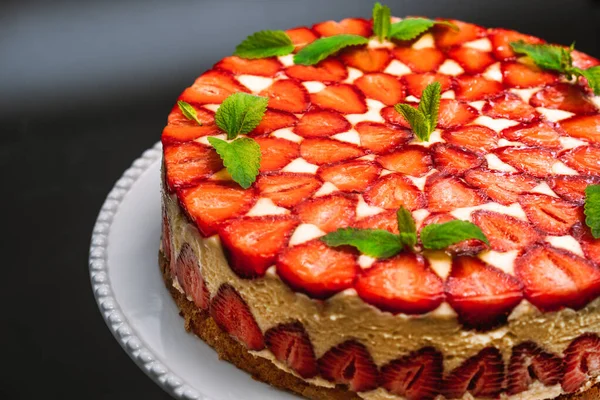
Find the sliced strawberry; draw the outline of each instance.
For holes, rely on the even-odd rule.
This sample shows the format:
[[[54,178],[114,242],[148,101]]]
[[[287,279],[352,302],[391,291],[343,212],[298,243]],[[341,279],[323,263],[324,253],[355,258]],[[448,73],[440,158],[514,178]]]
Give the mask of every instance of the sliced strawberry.
[[[409,94],[414,96],[420,98],[423,91],[428,85],[438,81],[441,86],[441,92],[443,92],[450,89],[452,84],[452,80],[450,76],[431,72],[426,73],[412,74],[405,75],[401,78],[404,82]]]
[[[335,84],[326,87],[326,88],[316,93],[310,94],[310,99],[313,104],[323,109],[334,110],[346,114],[362,114],[367,112],[367,108],[364,95],[353,86],[345,84]]]
[[[432,146],[431,151],[435,168],[441,172],[446,174],[461,175],[470,169],[478,167],[485,162],[484,158],[468,150],[465,150],[453,145],[441,143],[437,143]]]
[[[397,209],[402,206],[412,211],[416,209],[424,208],[426,204],[426,199],[422,192],[407,178],[400,174],[393,173],[384,176],[378,179],[369,189],[364,192],[365,201],[372,206],[377,206],[386,209]]]
[[[214,68],[227,71],[237,75],[244,74],[272,77],[283,67],[276,58],[246,59],[234,56],[224,58],[215,65]]]
[[[560,135],[551,125],[546,122],[541,121],[541,122],[528,123],[519,125],[502,130],[501,135],[508,140],[521,142],[530,146],[539,146],[551,149],[556,149],[561,148]]]
[[[573,50],[571,54],[574,66],[579,68],[586,69],[596,66],[600,65],[600,60],[579,51]]]
[[[327,246],[319,240],[314,240],[296,246],[285,248],[278,258],[276,266],[279,276],[289,284],[294,290],[305,293],[315,298],[324,299],[329,297],[338,292],[351,287],[359,268],[355,254],[348,251],[332,248]]]
[[[532,247],[515,260],[515,273],[524,285],[525,297],[543,312],[559,310],[565,307],[579,309],[600,295],[600,269],[589,261],[566,250],[554,248],[546,244],[539,244]]]
[[[288,67],[285,71],[289,77],[302,81],[310,81],[337,82],[346,79],[348,73],[346,67],[338,59],[332,58],[328,58],[313,66],[295,65]]]
[[[458,31],[446,26],[439,25],[435,27],[434,35],[437,47],[448,47],[460,44],[486,36],[486,29],[480,26],[456,20],[448,20],[458,27]]]
[[[379,380],[377,367],[374,362],[369,352],[364,345],[353,340],[349,340],[338,345],[327,351],[318,361],[319,369],[322,377],[327,380],[339,384],[346,384],[353,392],[362,392],[372,390],[378,387]]]
[[[408,175],[419,177],[428,173],[433,167],[433,162],[429,151],[422,146],[413,145],[411,146],[406,146],[394,152],[377,158],[377,162],[386,169]]]
[[[364,75],[357,79],[354,83],[363,93],[367,97],[380,101],[386,105],[391,106],[401,102],[405,97],[405,92],[403,84],[394,76],[383,73],[370,73]]]
[[[296,51],[300,50],[308,44],[316,40],[318,37],[312,30],[306,27],[296,27],[298,28],[289,29],[285,31],[288,36],[291,40],[295,47]]]
[[[600,370],[600,337],[594,333],[585,333],[571,342],[564,352],[564,376],[561,383],[563,390],[568,393],[573,393],[582,387],[586,382],[599,374]]]
[[[351,48],[343,52],[340,56],[341,60],[346,63],[347,66],[356,68],[366,73],[379,72],[383,71],[389,63],[391,58],[390,52],[386,49],[381,48],[377,49],[365,47],[358,47],[354,48]]]
[[[471,217],[473,223],[479,226],[489,241],[492,249],[502,252],[517,249],[521,249],[539,240],[540,236],[537,232],[529,223],[508,215],[496,212],[483,210],[479,210],[472,213]]]
[[[575,203],[579,205],[583,205],[585,200],[585,190],[588,185],[596,184],[600,184],[600,177],[596,176],[580,176],[558,175],[548,177],[547,182],[551,189],[559,196],[565,200]]]
[[[596,146],[580,146],[562,154],[560,157],[567,165],[581,173],[592,175],[600,175],[600,147]]]
[[[166,174],[166,178],[168,185],[171,190],[195,185],[204,179],[224,168],[220,157],[213,148],[208,147],[195,142],[190,142],[172,146],[165,146],[163,155]]]
[[[467,47],[460,46],[452,49],[448,53],[449,57],[453,59],[468,73],[474,74],[482,72],[489,66],[495,62],[495,60],[490,53]]]
[[[210,305],[210,313],[212,318],[220,328],[249,349],[257,351],[264,349],[264,338],[262,333],[254,318],[252,313],[244,300],[230,284],[226,283],[221,285],[216,295],[214,296]]]
[[[370,22],[366,20],[357,18],[348,18],[337,22],[332,20],[319,23],[313,26],[313,30],[322,36],[330,36],[342,34],[353,34],[368,37],[371,35],[372,31]]]
[[[381,368],[381,386],[394,395],[403,397],[408,400],[433,400],[441,391],[443,387],[443,355],[437,350],[432,347],[426,347],[398,359],[392,361]]]
[[[347,131],[352,127],[346,118],[340,114],[334,111],[318,110],[311,110],[304,114],[294,129],[295,133],[306,138],[313,137],[324,137],[331,136],[335,134]]]
[[[519,195],[532,189],[538,184],[536,179],[520,173],[511,173],[496,171],[491,171],[484,169],[473,169],[465,173],[464,179],[470,185],[483,191],[493,200],[504,205],[509,205],[517,201]]]
[[[304,200],[312,196],[318,189],[322,183],[311,174],[281,173],[265,175],[259,176],[257,181],[256,186],[261,196],[271,199],[276,205],[284,207],[292,207]]]
[[[477,354],[464,361],[461,365],[456,368],[446,377],[445,384],[445,396],[450,399],[455,399],[462,398],[468,392],[474,397],[489,398],[494,398],[498,397],[503,388],[504,374],[504,364],[501,353],[496,348],[488,347],[482,350]]]
[[[443,300],[443,281],[433,271],[424,257],[413,253],[403,253],[390,259],[376,262],[371,268],[362,271],[358,277],[354,286],[358,294],[364,301],[377,307],[382,310],[394,313],[417,314],[423,314],[433,310],[439,306]]]
[[[531,223],[540,230],[551,235],[563,235],[567,234],[573,225],[582,219],[582,210],[577,205],[567,201],[543,194],[522,194],[519,198],[519,202]]]
[[[396,211],[392,210],[388,210],[375,215],[364,218],[360,220],[355,223],[355,227],[362,229],[379,229],[386,230],[393,233],[397,234],[399,233],[398,226]]]
[[[456,98],[460,100],[472,101],[486,99],[497,95],[504,90],[503,85],[499,82],[486,79],[480,76],[475,76],[463,75],[456,78],[457,89],[456,92]]]
[[[521,40],[527,43],[536,44],[544,43],[544,41],[536,37],[522,34],[518,32],[504,29],[498,28],[494,29],[489,37],[491,41],[494,55],[497,59],[502,60],[515,57],[517,56],[510,45],[511,42],[517,42]]]
[[[241,218],[227,224],[220,232],[220,236],[227,255],[231,269],[243,278],[253,278],[263,276],[267,269],[274,264],[277,253],[286,245],[293,230],[298,224],[298,219],[288,216],[268,216],[256,218]]]
[[[445,57],[441,51],[435,48],[429,48],[415,49],[411,47],[397,47],[392,51],[395,57],[410,68],[414,73],[435,72],[444,61]]]
[[[308,162],[319,165],[325,164],[334,163],[359,157],[364,155],[364,151],[355,145],[336,140],[321,138],[312,138],[302,141],[301,146],[301,156]]]
[[[298,321],[294,322],[278,325],[268,330],[265,334],[265,341],[268,348],[273,354],[277,360],[283,363],[299,375],[306,379],[314,377],[318,374],[318,369],[317,362],[313,347],[309,337],[302,324]]]
[[[465,103],[460,101],[449,99],[442,99],[440,102],[438,127],[446,129],[458,127],[466,124],[476,118],[478,114],[477,110]]]
[[[367,161],[355,160],[357,161],[344,162],[329,166],[321,167],[318,172],[319,177],[326,182],[330,182],[336,186],[339,190],[349,192],[361,192],[367,188],[379,175],[381,168],[375,163]]]
[[[257,127],[252,131],[251,135],[261,135],[268,134],[279,129],[295,126],[298,120],[293,114],[286,112],[271,110],[267,109],[261,121]]]
[[[524,122],[529,122],[539,118],[539,115],[534,108],[520,99],[517,95],[511,94],[506,94],[505,96],[501,96],[491,100],[485,104],[482,110],[483,114],[493,118],[504,118]]]
[[[254,140],[260,145],[261,155],[260,171],[263,172],[279,170],[291,162],[291,161],[300,156],[300,148],[298,144],[284,139],[269,137],[261,137]]]
[[[187,189],[183,189],[179,192],[179,196],[186,210],[198,226],[201,233],[205,236],[209,236],[215,233],[218,225],[229,219],[243,214],[251,208],[255,201],[255,194],[253,189],[242,189],[237,183],[226,181],[205,181],[192,188]]]
[[[428,205],[428,209],[433,212],[450,212],[457,208],[470,207],[485,203],[485,197],[477,191],[469,187],[457,178],[450,176],[444,176],[439,174],[435,174],[427,178],[425,189]]]
[[[208,310],[210,299],[210,294],[205,282],[200,273],[200,268],[196,254],[188,243],[184,243],[181,248],[175,264],[176,275],[178,283],[183,289],[187,297],[190,298],[197,307],[203,310]]]
[[[232,75],[224,71],[210,70],[201,75],[194,83],[191,87],[186,89],[181,95],[179,99],[189,103],[206,104],[220,104],[230,95],[237,92],[248,92],[249,90],[238,82]]]
[[[412,134],[407,130],[380,123],[362,121],[355,125],[354,128],[358,133],[360,138],[361,146],[362,147],[374,153],[379,154],[394,148],[407,142],[412,138]]]
[[[582,139],[592,143],[600,143],[600,115],[586,116],[574,117],[560,122],[560,127],[564,130],[566,134],[572,137]]]
[[[454,244],[447,247],[444,251],[452,255],[474,255],[488,248],[488,246],[482,241],[475,239],[469,239]],[[457,219],[448,213],[431,213],[423,221],[419,230],[420,231],[426,226],[432,224],[440,224],[455,220]]]
[[[221,134],[222,132],[215,123],[206,124],[201,126],[194,122],[197,125],[171,124],[167,125],[163,130],[161,140],[163,144],[169,144],[187,142],[192,141],[198,138],[206,136],[212,136]]]
[[[552,86],[549,86],[534,94],[529,103],[535,107],[543,107],[551,109],[558,109],[578,114],[588,114],[597,112],[595,105],[590,101],[582,89],[575,85],[564,83],[560,83]]]
[[[532,341],[526,341],[512,348],[512,352],[507,371],[507,393],[511,395],[527,391],[534,380],[538,380],[546,386],[552,386],[560,383],[563,377],[563,361],[558,355],[545,351]]]
[[[591,234],[590,230],[586,225],[582,223],[577,223],[573,228],[572,234],[579,242],[586,257],[596,264],[596,265],[600,265],[600,239],[594,239]]]
[[[552,165],[556,162],[556,157],[553,152],[541,148],[533,147],[504,147],[494,150],[494,153],[504,162],[521,171],[529,174],[535,177],[545,178],[552,169]]]
[[[485,153],[495,147],[498,139],[496,132],[484,126],[476,125],[469,125],[450,130],[445,130],[442,134],[442,138],[447,142],[479,154]]]
[[[259,96],[264,96],[269,98],[268,107],[272,109],[294,113],[300,113],[305,112],[309,104],[309,98],[308,93],[304,87],[299,83],[289,79],[275,81],[271,86],[261,92]]]
[[[556,82],[558,78],[558,75],[538,68],[537,67],[517,62],[508,62],[502,64],[503,81],[508,87],[525,88],[548,85]]]
[[[339,228],[350,226],[356,218],[356,206],[357,202],[355,198],[339,194],[325,196],[311,199],[299,204],[295,209],[295,211],[302,222],[315,225],[325,232],[332,232]]]

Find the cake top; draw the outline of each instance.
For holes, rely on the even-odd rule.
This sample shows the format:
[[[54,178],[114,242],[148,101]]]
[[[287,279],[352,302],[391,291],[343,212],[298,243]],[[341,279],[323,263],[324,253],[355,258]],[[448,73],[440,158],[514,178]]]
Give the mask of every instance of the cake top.
[[[525,299],[543,311],[583,307],[600,294],[600,240],[594,238],[584,220],[585,188],[600,183],[600,101],[583,77],[570,78],[551,68],[538,68],[530,57],[513,52],[512,42],[543,44],[542,39],[503,29],[489,29],[456,20],[436,24],[410,40],[396,40],[387,33],[391,29],[371,20],[351,18],[339,22],[329,21],[284,31],[291,42],[288,55],[249,59],[233,56],[222,59],[181,94],[162,134],[166,184],[204,236],[219,235],[233,270],[244,278],[259,278],[270,270],[295,290],[321,300],[352,288],[366,302],[392,313],[419,314],[430,312],[447,300],[463,323],[483,330],[505,320],[510,311]],[[343,228],[377,229],[399,234],[397,210],[408,209],[418,232],[428,225],[458,220],[471,222],[484,237],[471,235],[441,250],[424,249],[420,243],[375,259],[351,246],[334,247],[325,243],[323,236]],[[256,127],[244,134],[260,147],[261,159],[257,177],[242,171],[249,155],[227,144],[231,138],[215,120],[215,113],[227,97],[240,92],[268,98],[256,106],[264,115]],[[424,141],[395,105],[407,104],[417,108],[425,87],[438,81],[441,94],[437,124]],[[352,35],[353,44],[334,54],[293,55],[324,37],[344,41],[337,35]],[[583,70],[600,65],[600,61],[575,50],[570,53],[573,67]],[[376,238],[366,246],[378,245]]]

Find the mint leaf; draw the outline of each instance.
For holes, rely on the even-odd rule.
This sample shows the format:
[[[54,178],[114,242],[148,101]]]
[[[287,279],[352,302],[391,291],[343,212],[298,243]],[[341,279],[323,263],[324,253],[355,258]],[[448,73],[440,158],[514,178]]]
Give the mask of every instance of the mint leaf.
[[[223,161],[224,165],[234,181],[238,183],[242,188],[246,189],[251,186],[259,172],[261,157],[260,147],[256,141],[247,137],[241,137],[231,142],[229,142],[213,137],[208,137],[208,141],[215,149]]]
[[[202,122],[198,119],[196,109],[188,103],[184,101],[178,100],[177,104],[182,113],[188,120],[192,120],[198,123],[198,125],[202,126]]]
[[[389,258],[399,253],[403,250],[403,246],[400,242],[398,236],[386,230],[372,229],[341,228],[320,238],[324,243],[331,247],[335,247],[345,245],[349,245],[358,249],[361,253],[372,257],[381,258]]]
[[[281,56],[289,54],[295,49],[291,39],[284,31],[278,30],[264,30],[255,33],[249,36],[241,43],[237,46],[234,55],[244,58],[249,59],[263,58],[277,56]]]
[[[406,247],[412,248],[416,245],[417,241],[416,228],[415,221],[410,212],[404,206],[400,206],[402,207],[396,212],[397,218],[398,226],[400,234],[399,235],[401,243]]]
[[[402,115],[407,121],[411,127],[417,137],[422,141],[427,141],[430,137],[428,118],[420,110],[416,109],[410,105],[406,104],[396,104],[394,107],[396,111]]]
[[[391,23],[391,10],[386,6],[381,5],[379,2],[376,2],[373,8],[372,14],[373,24],[373,31],[378,38],[381,43],[388,37],[390,31]]]
[[[596,239],[600,238],[600,185],[588,185],[585,190],[585,199],[584,212],[586,216],[585,220],[586,224],[590,229],[593,237]]]
[[[424,248],[436,250],[444,249],[453,244],[469,239],[478,239],[489,245],[488,240],[479,227],[471,222],[458,220],[454,220],[441,224],[431,224],[424,227],[421,231],[421,241]]]
[[[424,18],[407,18],[391,25],[389,35],[390,38],[401,40],[410,40],[415,38],[435,25],[444,25],[456,30],[460,30],[455,24],[445,21],[436,21]]]
[[[593,91],[595,95],[600,95],[600,66],[596,66],[583,70],[578,68],[574,68],[574,73],[578,75],[582,76],[586,78],[590,87]]]
[[[418,108],[426,117],[429,124],[429,134],[434,131],[437,126],[438,118],[439,108],[441,97],[441,84],[436,81],[429,85],[423,90]]]
[[[521,41],[509,43],[515,53],[527,55],[531,58],[538,67],[557,71],[564,72],[567,64],[570,68],[570,52],[561,47],[547,44],[530,44],[521,40]]]
[[[263,117],[268,103],[268,98],[256,96],[241,92],[238,92],[231,95],[224,100],[218,109],[215,115],[215,121],[218,127],[227,133],[227,138],[230,140],[235,138],[240,134],[246,134],[252,131],[259,124]]]
[[[321,38],[314,41],[303,48],[294,56],[294,63],[301,65],[314,65],[331,55],[348,46],[363,45],[368,43],[369,39],[359,35],[343,34]]]

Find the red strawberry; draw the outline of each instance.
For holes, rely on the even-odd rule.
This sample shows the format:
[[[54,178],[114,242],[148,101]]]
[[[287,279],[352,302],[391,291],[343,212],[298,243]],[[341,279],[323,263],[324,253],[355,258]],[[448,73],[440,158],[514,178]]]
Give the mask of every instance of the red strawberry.
[[[535,177],[545,178],[552,169],[552,165],[556,162],[556,157],[553,152],[541,148],[531,147],[503,147],[492,151],[504,162],[523,172],[527,173]]]
[[[293,114],[286,112],[271,110],[267,109],[261,121],[257,127],[252,131],[251,135],[261,135],[268,134],[279,129],[294,126],[297,122],[297,118]]]
[[[370,22],[366,20],[357,18],[347,18],[338,22],[334,21],[327,21],[315,24],[312,29],[322,36],[330,36],[342,34],[353,34],[367,37],[371,35],[372,31]]]
[[[203,310],[208,310],[210,299],[210,294],[205,282],[200,273],[200,268],[197,257],[191,247],[188,243],[184,243],[181,248],[175,264],[177,280],[180,285],[183,289],[187,297],[190,298],[197,307]]]
[[[237,183],[226,181],[221,182],[217,181],[205,181],[192,188],[181,190],[179,196],[187,212],[197,224],[200,231],[204,236],[210,236],[215,233],[218,225],[229,219],[243,214],[251,208],[255,201],[255,195],[254,190],[250,189],[243,190]]]
[[[586,114],[595,113],[597,110],[595,106],[588,98],[583,90],[577,86],[565,83],[560,83],[553,86],[549,86],[534,94],[529,103],[535,107],[543,107],[553,109],[558,109],[578,114]]]
[[[397,47],[392,51],[395,57],[410,68],[413,72],[417,73],[430,72],[435,72],[444,61],[445,57],[441,51],[435,48],[430,48],[414,49],[411,47]]]
[[[304,114],[294,129],[294,132],[299,135],[307,138],[312,137],[324,137],[331,136],[335,134],[347,131],[353,126],[340,114],[334,111],[312,110]]]
[[[403,82],[404,82],[409,94],[414,96],[420,98],[423,91],[428,85],[435,82],[439,82],[441,86],[441,92],[443,92],[450,89],[452,84],[451,76],[430,72],[429,73],[409,74],[402,77]]]
[[[210,70],[201,75],[194,83],[191,87],[184,90],[179,99],[189,103],[206,104],[220,104],[230,95],[237,92],[248,92],[249,90],[238,82],[232,75],[224,71]]]
[[[597,59],[579,51],[574,50],[570,53],[573,61],[573,66],[584,69],[588,69],[588,68],[600,65],[600,60]]]
[[[474,74],[482,72],[489,66],[495,62],[495,60],[490,53],[475,49],[461,46],[462,47],[455,47],[448,52],[449,57],[453,59],[468,73]]]
[[[297,51],[316,40],[318,37],[312,30],[306,27],[299,27],[291,29],[285,31],[290,38],[292,42],[295,46],[295,50]]]
[[[364,192],[365,201],[372,206],[377,206],[386,209],[398,209],[401,205],[410,210],[419,209],[425,207],[426,201],[422,192],[407,178],[400,174],[393,173],[384,176],[378,179],[369,189]]]
[[[462,398],[465,393],[469,392],[473,397],[492,398],[498,397],[503,388],[504,374],[504,364],[501,353],[496,348],[488,347],[482,350],[477,354],[464,361],[461,365],[456,368],[446,377],[445,384],[445,396],[450,399]]]
[[[513,94],[507,94],[491,100],[485,104],[482,110],[483,114],[493,118],[504,118],[524,122],[529,122],[539,117],[539,115],[533,107],[523,101],[517,96]]]
[[[542,194],[522,194],[519,199],[519,203],[525,212],[529,220],[540,230],[551,235],[563,235],[567,234],[573,225],[582,219],[582,209],[575,204],[550,196]]]
[[[446,281],[444,290],[449,303],[458,314],[460,322],[469,328],[474,328],[480,330],[487,330],[506,322],[508,315],[521,301],[523,296],[521,283],[515,278],[499,269],[485,263],[478,258],[467,256],[460,256],[453,260],[450,274]]]
[[[346,67],[338,60],[334,58],[328,58],[313,66],[295,65],[288,67],[284,72],[291,78],[303,81],[311,81],[334,82],[345,80],[348,74]]]
[[[482,154],[487,152],[496,146],[497,140],[497,136],[496,132],[486,127],[478,125],[469,125],[450,130],[445,130],[442,134],[442,138],[447,142],[479,154]]]
[[[389,211],[385,211],[375,215],[364,218],[360,220],[355,223],[355,227],[362,229],[379,229],[386,230],[393,233],[397,234],[399,233],[396,212],[397,211],[391,210]]]
[[[600,294],[600,269],[589,261],[566,250],[554,248],[546,244],[537,244],[530,248],[515,260],[515,273],[524,285],[525,298],[544,312],[560,310],[565,307],[580,309]]]
[[[283,67],[276,58],[246,59],[234,56],[224,58],[215,65],[215,69],[219,69],[227,71],[237,75],[242,74],[265,76],[272,77]]]
[[[386,105],[391,106],[402,101],[405,97],[405,93],[403,85],[396,77],[383,73],[370,73],[364,75],[357,79],[354,83],[363,93],[367,97],[380,101]]]
[[[288,216],[269,216],[257,218],[243,218],[235,220],[224,227],[220,232],[220,236],[228,257],[230,267],[240,276],[244,278],[252,278],[262,276],[270,266],[274,264],[277,254],[287,243],[294,229],[298,224],[297,218]]]
[[[177,126],[187,126],[192,127],[199,126],[197,122],[193,120],[189,120],[188,118],[184,116],[181,110],[178,105],[175,105],[168,116],[168,125]],[[215,113],[203,107],[199,106],[195,106],[192,104],[193,108],[195,109],[197,118],[203,125],[207,125],[214,124],[214,115]]]
[[[377,164],[367,161],[356,160],[358,161],[343,162],[335,165],[321,167],[318,172],[319,177],[325,181],[333,184],[340,190],[348,192],[361,192],[367,188],[379,175],[381,169]]]
[[[298,321],[294,322],[278,325],[268,330],[265,334],[265,341],[267,346],[277,360],[283,363],[299,375],[306,379],[314,377],[318,374],[318,370],[316,358],[312,344],[309,337],[302,324]]]
[[[447,174],[460,175],[470,169],[478,167],[484,163],[484,158],[468,150],[464,150],[454,145],[439,143],[437,143],[432,146],[431,151],[435,168],[441,172]]]
[[[597,265],[600,265],[600,239],[594,239],[588,227],[584,224],[578,222],[573,228],[572,234],[579,242],[586,257],[592,261]]]
[[[252,313],[244,300],[230,284],[224,283],[219,289],[216,295],[214,296],[210,305],[210,312],[211,316],[219,327],[250,350],[258,351],[264,349],[264,338],[262,333],[254,318]]]
[[[425,189],[428,201],[428,209],[433,212],[448,212],[452,211],[456,208],[471,207],[485,203],[485,197],[475,190],[469,187],[457,178],[450,176],[444,176],[439,174],[435,174],[427,178]]]
[[[518,56],[513,51],[510,45],[511,42],[517,42],[522,40],[528,43],[537,44],[545,42],[537,37],[522,34],[515,31],[498,28],[494,29],[489,37],[492,43],[493,52],[497,59],[502,60]]]
[[[305,88],[299,83],[292,80],[279,80],[274,82],[271,86],[261,92],[259,96],[264,96],[269,98],[268,107],[272,109],[294,113],[302,113],[308,108],[309,102],[309,97]]]
[[[525,88],[548,85],[557,81],[559,75],[537,68],[537,67],[517,62],[502,63],[503,83],[509,87]]]
[[[592,143],[600,143],[600,115],[586,116],[574,117],[560,122],[560,126],[566,133],[568,135],[575,138],[583,139]]]
[[[513,347],[512,352],[507,371],[507,393],[511,395],[520,393],[528,390],[533,381],[537,379],[546,386],[552,386],[560,383],[563,377],[563,363],[560,357],[552,353],[546,352],[533,342],[527,341]]]
[[[564,375],[561,385],[564,391],[568,393],[573,393],[582,387],[582,385],[592,378],[597,376],[600,371],[600,337],[594,333],[585,333],[572,341],[564,352]]]
[[[340,56],[341,60],[346,63],[347,66],[356,68],[366,73],[377,72],[383,71],[389,63],[391,58],[390,52],[386,49],[376,49],[364,47],[357,47],[355,48],[351,48],[343,52]]]
[[[470,185],[483,191],[493,200],[504,205],[509,205],[517,201],[519,195],[534,188],[538,183],[535,179],[526,175],[519,173],[511,173],[496,171],[491,171],[484,169],[473,169],[465,173],[464,179]]]
[[[265,175],[259,176],[257,181],[256,186],[261,196],[271,199],[276,205],[284,207],[291,207],[312,196],[318,189],[321,185],[320,181],[310,174],[280,173]]]
[[[446,129],[458,127],[466,124],[476,118],[478,114],[477,110],[465,103],[456,100],[446,99],[442,99],[440,102],[439,116],[438,127]]]
[[[358,133],[360,138],[361,146],[362,147],[376,154],[382,153],[405,143],[412,138],[412,134],[407,130],[394,127],[389,125],[373,122],[363,121],[355,125],[354,128]]]
[[[528,123],[519,125],[502,130],[501,135],[508,140],[521,142],[530,146],[539,146],[551,149],[561,148],[560,137],[559,133],[549,124],[546,122],[541,121],[541,122]]]
[[[310,94],[310,99],[313,104],[314,105],[324,109],[334,110],[346,114],[362,114],[367,112],[367,107],[365,101],[364,95],[353,86],[345,84],[335,84],[326,87],[326,88],[316,93]]]
[[[488,248],[488,246],[482,241],[475,239],[469,239],[451,245],[445,249],[446,252],[452,255],[476,254]],[[445,213],[434,213],[428,215],[423,221],[421,225],[420,230],[424,227],[430,224],[440,224],[455,220],[457,220],[451,214]]]
[[[308,162],[319,165],[333,163],[359,157],[364,154],[363,150],[352,144],[330,139],[320,138],[313,138],[302,141],[301,146],[301,156]]]
[[[351,287],[359,269],[355,254],[348,251],[328,247],[318,239],[295,246],[286,248],[280,254],[276,265],[279,276],[289,284],[294,290],[305,293],[314,298],[325,299],[340,291]]]
[[[206,124],[201,126],[194,122],[195,125],[173,124],[167,125],[163,130],[161,139],[163,144],[169,144],[187,142],[194,140],[201,137],[218,135],[222,133],[218,127],[213,123]]]
[[[579,176],[555,175],[548,178],[547,182],[551,189],[558,195],[565,200],[575,203],[579,205],[583,205],[585,198],[585,190],[588,185],[595,184],[600,184],[600,177],[596,176]]]
[[[425,347],[408,355],[392,361],[381,368],[381,386],[394,395],[400,396],[409,400],[433,400],[441,392],[443,383],[443,355],[437,350],[432,347]]]
[[[562,154],[560,157],[567,165],[581,173],[592,175],[600,175],[600,147],[596,146],[579,146]]]
[[[417,314],[423,314],[433,310],[439,306],[443,300],[443,282],[433,271],[424,257],[413,253],[402,253],[390,259],[377,261],[371,268],[361,271],[354,286],[358,294],[364,301],[377,307],[382,310],[394,313]]]
[[[356,199],[345,195],[337,194],[311,199],[299,204],[295,210],[302,222],[315,225],[325,232],[332,232],[339,228],[350,226],[354,221],[356,217]]]
[[[529,223],[508,215],[491,211],[479,210],[472,213],[471,217],[473,223],[479,226],[490,242],[492,249],[503,252],[526,247],[540,239],[540,235],[536,231]]]
[[[171,146],[165,146],[163,155],[167,182],[170,189],[174,189],[192,186],[224,168],[221,159],[214,149],[194,142],[189,142]]]
[[[446,26],[439,25],[435,27],[434,35],[437,47],[448,47],[460,44],[483,37],[486,33],[486,29],[480,26],[456,20],[448,20],[458,27],[458,31]]]
[[[298,144],[288,140],[271,137],[262,137],[254,139],[260,145],[261,155],[260,171],[263,172],[279,170],[288,164],[300,155],[300,148]]]
[[[456,78],[457,89],[456,92],[456,99],[470,101],[485,99],[495,96],[499,93],[503,91],[503,87],[501,83],[496,81],[488,80],[480,76],[474,76],[464,75]]]
[[[394,152],[377,158],[377,162],[383,166],[386,169],[408,175],[418,177],[427,174],[433,167],[432,157],[427,149],[421,146],[415,145],[410,146],[406,146]]]
[[[318,361],[319,369],[322,377],[327,380],[339,384],[346,384],[353,392],[362,392],[372,390],[378,387],[378,370],[369,352],[364,345],[353,340],[348,340],[327,351]]]

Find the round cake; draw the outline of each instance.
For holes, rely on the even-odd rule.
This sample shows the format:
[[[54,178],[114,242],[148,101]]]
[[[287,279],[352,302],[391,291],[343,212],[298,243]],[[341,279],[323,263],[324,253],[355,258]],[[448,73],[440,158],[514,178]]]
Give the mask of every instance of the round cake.
[[[529,56],[517,52],[514,43],[541,45],[543,40],[509,30],[483,27],[459,21],[437,22],[408,41],[390,34],[382,39],[380,21],[347,18],[284,31],[293,45],[286,55],[263,57],[228,56],[218,62],[182,92],[163,132],[163,226],[160,259],[163,276],[185,319],[186,327],[216,349],[220,356],[268,383],[312,399],[456,399],[505,398],[514,399],[599,398],[595,385],[600,379],[600,245],[588,223],[586,189],[600,183],[600,100],[585,77],[538,66]],[[233,143],[216,116],[221,103],[238,92],[269,99],[259,123],[242,136],[260,147],[260,169],[249,183],[241,184],[234,168],[247,162],[241,155],[228,161],[216,143]],[[378,258],[353,245],[334,246],[323,238],[335,232],[385,232],[385,237],[404,237],[399,222],[400,210],[408,210],[421,241]],[[424,243],[423,227],[463,220],[483,233],[436,249]],[[405,104],[421,110],[427,88],[435,82],[442,96],[434,113],[438,118],[425,141],[416,126],[396,105]],[[354,41],[312,63],[298,63],[300,51],[325,38]],[[600,65],[598,60],[575,50],[563,48],[579,72]]]

